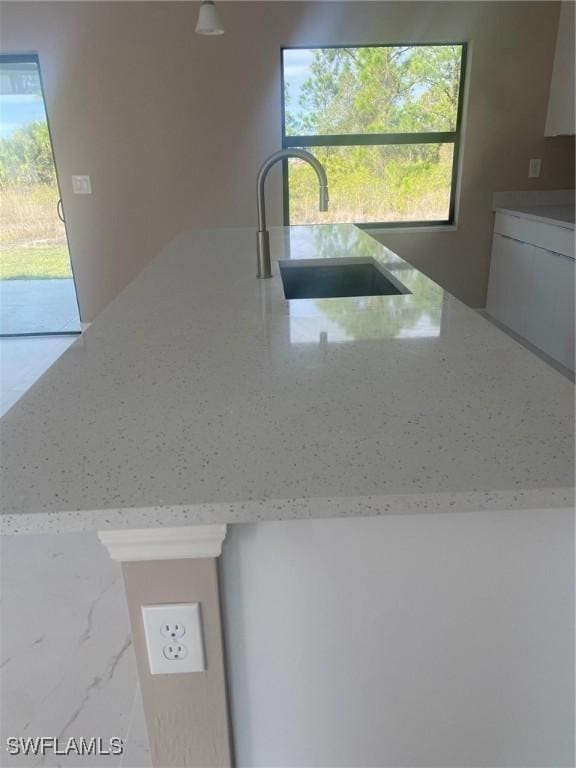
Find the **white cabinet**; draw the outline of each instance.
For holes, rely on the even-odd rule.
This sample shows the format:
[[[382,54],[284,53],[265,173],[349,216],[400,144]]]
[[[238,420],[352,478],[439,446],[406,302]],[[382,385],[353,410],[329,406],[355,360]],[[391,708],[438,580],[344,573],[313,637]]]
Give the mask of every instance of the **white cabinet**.
[[[575,268],[576,262],[572,259],[562,256],[558,260],[556,271],[558,282],[558,291],[556,295],[555,318],[555,324],[558,331],[555,338],[553,350],[549,353],[571,370],[575,370]]]
[[[569,257],[529,245],[532,249],[531,277],[526,296],[526,305],[523,335],[536,346],[567,367],[574,369],[574,289],[575,261]]]
[[[486,309],[487,313],[523,337],[563,365],[574,371],[574,299],[575,259],[511,238],[496,232],[494,236]]]
[[[526,311],[526,303],[523,298],[527,293],[530,279],[529,274],[531,259],[531,246],[500,235],[494,235],[486,311],[499,321],[516,332],[521,333],[520,328],[523,328]]]
[[[575,123],[575,5],[573,1],[561,3],[558,31],[553,70],[550,87],[548,110],[545,131],[545,136],[572,135],[576,132]]]

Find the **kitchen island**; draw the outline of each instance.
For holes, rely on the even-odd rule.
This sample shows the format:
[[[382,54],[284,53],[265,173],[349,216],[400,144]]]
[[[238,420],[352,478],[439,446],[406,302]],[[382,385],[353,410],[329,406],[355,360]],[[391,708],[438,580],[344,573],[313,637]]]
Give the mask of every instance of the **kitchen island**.
[[[362,231],[346,225],[272,230],[273,278],[257,281],[253,229],[197,230],[183,233],[167,247],[2,419],[1,530],[25,558],[24,534],[63,534],[72,561],[97,531],[114,559],[121,561],[150,744],[155,766],[230,765],[232,758],[225,669],[230,678],[238,764],[300,764],[303,734],[328,764],[352,765],[366,746],[376,763],[387,749],[387,764],[446,764],[456,753],[497,765],[507,746],[486,752],[485,739],[469,736],[480,710],[494,733],[509,732],[505,713],[516,711],[512,753],[520,762],[572,754],[570,690],[564,660],[571,657],[568,571],[574,500],[572,383]],[[207,662],[205,673],[150,675],[141,615],[143,604],[200,603]],[[345,263],[355,256],[375,263],[408,292],[385,296],[285,300],[278,263]],[[350,711],[376,713],[383,704],[389,709],[385,718],[350,730]],[[502,658],[523,663],[502,675]],[[220,611],[226,626],[227,664],[224,660]],[[230,530],[220,569],[216,568],[227,526]],[[301,716],[286,719],[280,700]],[[546,648],[546,675],[529,672],[542,669],[542,647]],[[297,674],[307,682],[304,691],[292,683]],[[351,622],[340,621],[343,598]],[[95,689],[93,676],[80,703]],[[444,730],[446,747],[433,735]],[[426,675],[412,675],[416,663]],[[407,729],[397,726],[403,711]]]
[[[3,534],[79,531],[395,513],[573,507],[574,485],[572,432],[574,409],[571,383],[382,245],[351,225],[273,229],[274,277],[268,281],[255,279],[254,232],[250,229],[193,230],[179,235],[136,279],[6,415],[2,422],[0,507]],[[411,292],[403,295],[285,301],[277,260],[339,259],[352,257],[374,259]]]

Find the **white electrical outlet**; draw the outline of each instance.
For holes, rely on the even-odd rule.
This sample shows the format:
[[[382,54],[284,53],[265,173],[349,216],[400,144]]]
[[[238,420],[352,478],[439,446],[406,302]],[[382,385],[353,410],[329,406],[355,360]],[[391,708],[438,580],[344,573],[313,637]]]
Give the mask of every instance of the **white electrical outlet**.
[[[529,166],[529,175],[528,173],[529,178],[536,178],[540,177],[541,171],[542,160],[538,158],[530,159]]]
[[[165,623],[161,625],[160,631],[162,635],[167,638],[171,640],[175,639],[180,638],[184,635],[185,631],[185,627],[181,624],[177,623]]]
[[[200,607],[199,602],[189,604],[163,604],[142,606],[142,615],[151,674],[168,674],[205,671],[205,666]]]
[[[183,644],[179,643],[170,643],[163,647],[163,653],[164,657],[170,661],[174,661],[180,659],[184,659],[188,654],[187,646]]]
[[[92,193],[90,176],[86,175],[72,175],[72,188],[74,194],[90,194]]]

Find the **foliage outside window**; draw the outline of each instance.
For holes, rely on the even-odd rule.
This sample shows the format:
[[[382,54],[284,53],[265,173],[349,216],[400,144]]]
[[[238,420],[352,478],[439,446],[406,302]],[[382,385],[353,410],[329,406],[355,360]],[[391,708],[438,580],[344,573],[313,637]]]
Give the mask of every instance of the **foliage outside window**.
[[[57,206],[60,196],[56,175],[47,118],[42,91],[38,57],[33,54],[17,55],[1,54],[0,62],[0,280],[58,278],[72,278],[65,228],[57,214]],[[44,314],[39,310],[38,318]]]
[[[309,48],[285,48],[282,52],[283,102],[283,147],[303,147],[314,153],[327,169],[330,193],[329,213],[319,213],[317,205],[317,183],[312,169],[296,160],[285,163],[285,222],[294,224],[352,222],[367,226],[392,226],[453,223],[454,219],[456,177],[461,126],[463,82],[466,52],[466,44]]]

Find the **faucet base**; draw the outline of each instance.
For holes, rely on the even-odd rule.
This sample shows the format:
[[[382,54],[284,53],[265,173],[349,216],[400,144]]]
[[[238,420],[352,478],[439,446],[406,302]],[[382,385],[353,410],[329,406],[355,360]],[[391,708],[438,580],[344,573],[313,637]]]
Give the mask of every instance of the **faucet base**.
[[[258,265],[257,277],[261,279],[272,278],[270,255],[270,244],[268,231],[257,231],[257,267]]]

